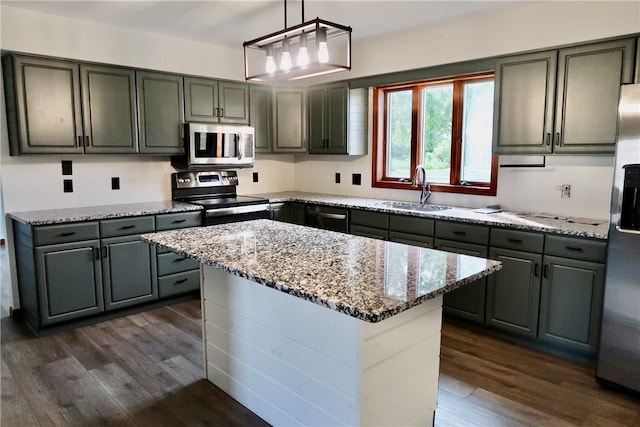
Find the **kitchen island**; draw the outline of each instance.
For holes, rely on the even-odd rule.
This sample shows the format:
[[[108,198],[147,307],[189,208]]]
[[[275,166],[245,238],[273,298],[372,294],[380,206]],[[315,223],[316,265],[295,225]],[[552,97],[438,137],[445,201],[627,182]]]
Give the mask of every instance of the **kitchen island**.
[[[276,425],[431,425],[437,401],[442,294],[500,269],[499,262],[266,220],[254,221],[142,235],[143,240],[201,262],[205,377],[270,423]]]

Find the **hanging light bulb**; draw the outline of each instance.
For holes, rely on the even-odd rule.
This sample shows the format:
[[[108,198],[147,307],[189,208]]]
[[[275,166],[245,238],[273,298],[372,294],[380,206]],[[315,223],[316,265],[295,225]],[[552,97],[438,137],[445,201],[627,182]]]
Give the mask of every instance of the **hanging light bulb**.
[[[273,52],[273,46],[269,45],[266,49],[266,72],[270,74],[274,74],[277,68]]]
[[[317,47],[317,51],[318,61],[321,63],[328,63],[329,59],[329,55],[327,43],[327,37],[325,28],[318,28],[316,33]]]
[[[309,63],[309,57],[307,47],[307,35],[303,32],[300,37],[299,47],[297,61],[297,65],[302,68],[305,68]]]
[[[283,46],[281,56],[280,69],[286,72],[287,72],[291,69],[292,65],[291,57],[289,47],[289,40],[285,38],[283,41]]]

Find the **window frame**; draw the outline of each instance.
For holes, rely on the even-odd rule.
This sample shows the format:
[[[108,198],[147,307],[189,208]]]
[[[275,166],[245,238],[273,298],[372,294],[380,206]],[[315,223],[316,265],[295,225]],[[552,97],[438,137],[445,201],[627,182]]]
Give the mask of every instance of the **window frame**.
[[[488,72],[441,78],[415,82],[375,87],[373,91],[373,106],[372,135],[373,139],[372,172],[372,186],[378,188],[387,188],[411,190],[419,190],[411,186],[411,178],[399,178],[386,176],[387,154],[387,128],[388,124],[387,93],[410,89],[413,91],[412,108],[411,153],[410,175],[414,171],[422,155],[423,115],[423,104],[421,94],[424,88],[452,83],[453,89],[452,133],[451,152],[451,170],[449,183],[431,183],[431,191],[439,192],[495,196],[497,192],[497,182],[499,162],[497,155],[492,155],[491,166],[491,181],[487,183],[461,181],[462,155],[462,137],[464,86],[468,82],[495,81],[495,72]]]

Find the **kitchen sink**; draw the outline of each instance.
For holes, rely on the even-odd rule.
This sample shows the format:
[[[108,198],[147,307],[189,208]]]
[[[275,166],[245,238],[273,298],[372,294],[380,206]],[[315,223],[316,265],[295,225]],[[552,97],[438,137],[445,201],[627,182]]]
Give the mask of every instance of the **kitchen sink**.
[[[450,209],[452,208],[448,206],[429,204],[422,205],[418,203],[406,202],[384,202],[384,205],[395,209],[408,210],[429,212],[427,211],[438,211]]]

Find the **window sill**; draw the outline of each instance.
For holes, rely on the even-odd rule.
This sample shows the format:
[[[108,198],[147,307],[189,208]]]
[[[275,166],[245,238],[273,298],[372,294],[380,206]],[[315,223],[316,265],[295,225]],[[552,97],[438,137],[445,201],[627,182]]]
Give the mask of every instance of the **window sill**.
[[[436,184],[431,184],[431,191],[435,193],[451,193],[488,196],[496,196],[497,190],[495,187],[471,185],[458,185]],[[410,182],[401,182],[396,180],[380,181],[374,182],[372,186],[375,188],[386,188],[406,190],[417,191],[421,191],[420,188],[412,187]]]

